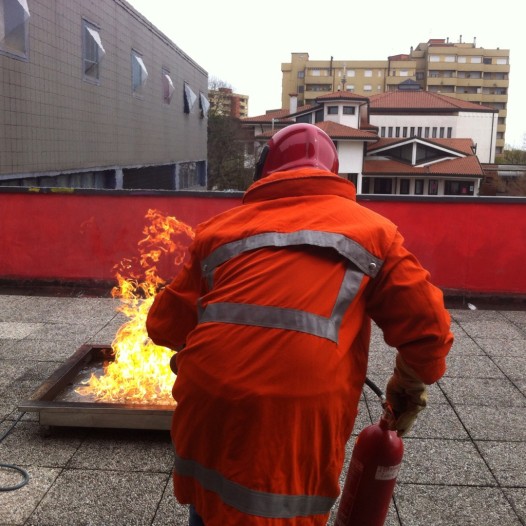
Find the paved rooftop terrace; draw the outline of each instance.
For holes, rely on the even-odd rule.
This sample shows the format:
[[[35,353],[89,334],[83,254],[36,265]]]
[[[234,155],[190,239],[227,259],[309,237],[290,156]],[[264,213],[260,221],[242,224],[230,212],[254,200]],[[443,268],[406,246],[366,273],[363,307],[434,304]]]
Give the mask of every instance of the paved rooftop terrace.
[[[485,526],[526,526],[526,311],[519,305],[483,308],[475,303],[476,311],[461,303],[450,308],[456,338],[445,377],[430,388],[429,405],[405,441],[405,456],[386,525],[391,526]],[[67,526],[89,525],[158,526],[187,524],[187,509],[174,501],[171,487],[172,451],[168,433],[161,431],[52,427],[40,426],[37,413],[26,413],[0,443],[0,463],[20,466],[29,472],[30,482],[16,491],[0,492],[0,526],[28,525]],[[7,432],[20,415],[18,405],[29,396],[84,343],[110,343],[117,330],[126,319],[116,310],[118,302],[107,297],[88,297],[81,293],[46,295],[4,289],[0,293],[0,437]],[[392,369],[394,352],[385,345],[379,332],[375,329],[368,376],[383,389]],[[367,387],[360,405],[355,434],[379,417],[381,410],[377,397]],[[13,486],[21,480],[13,471],[0,469],[0,486]],[[350,457],[353,439],[348,448]]]

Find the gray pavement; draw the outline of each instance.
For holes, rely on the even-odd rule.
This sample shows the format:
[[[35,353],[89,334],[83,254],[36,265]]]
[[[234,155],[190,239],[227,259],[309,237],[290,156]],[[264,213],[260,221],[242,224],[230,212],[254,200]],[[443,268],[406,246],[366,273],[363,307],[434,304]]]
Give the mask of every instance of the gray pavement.
[[[444,378],[430,388],[429,406],[406,439],[404,460],[386,524],[390,526],[487,525],[513,526],[526,524],[526,311],[516,306],[471,310],[461,305],[450,309],[456,341],[450,355],[449,368]],[[26,413],[0,444],[0,463],[23,467],[30,475],[29,483],[16,491],[0,492],[0,526],[31,525],[61,526],[96,525],[187,525],[187,509],[174,501],[171,489],[172,449],[167,431],[49,427],[40,425],[37,413]],[[117,310],[118,302],[106,297],[25,295],[0,289],[0,438],[20,416],[18,405],[27,398],[71,355],[84,343],[109,343],[125,319]],[[385,345],[378,330],[374,330],[368,377],[383,388],[391,372],[394,352]],[[376,396],[367,390],[362,399],[355,432],[378,419],[381,410]],[[14,486],[21,478],[13,472],[0,468],[0,486]]]

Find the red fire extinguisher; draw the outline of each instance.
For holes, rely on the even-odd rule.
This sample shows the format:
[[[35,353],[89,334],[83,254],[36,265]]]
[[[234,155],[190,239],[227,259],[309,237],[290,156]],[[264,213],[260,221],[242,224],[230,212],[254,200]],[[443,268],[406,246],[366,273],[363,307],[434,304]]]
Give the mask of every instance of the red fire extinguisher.
[[[389,420],[393,418],[390,408],[386,405],[383,393],[374,383],[366,378],[366,383],[383,401],[384,412],[378,423],[369,426],[363,429],[356,439],[337,514],[335,526],[383,526],[385,521],[401,463],[403,455],[403,442],[396,432],[388,429]]]

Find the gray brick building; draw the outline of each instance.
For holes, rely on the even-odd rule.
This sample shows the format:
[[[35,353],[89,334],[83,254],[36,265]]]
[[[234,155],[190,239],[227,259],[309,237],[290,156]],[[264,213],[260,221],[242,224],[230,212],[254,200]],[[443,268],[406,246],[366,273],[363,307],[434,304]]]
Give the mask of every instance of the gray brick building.
[[[186,188],[206,188],[208,73],[124,0],[0,0],[0,185],[47,187],[179,189]]]

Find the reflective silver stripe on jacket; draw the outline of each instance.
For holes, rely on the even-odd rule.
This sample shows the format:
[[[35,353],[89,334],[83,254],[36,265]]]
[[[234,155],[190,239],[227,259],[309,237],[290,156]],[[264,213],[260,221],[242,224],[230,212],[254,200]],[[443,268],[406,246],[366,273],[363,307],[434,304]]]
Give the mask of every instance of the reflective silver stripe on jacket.
[[[320,231],[304,230],[290,233],[277,233],[273,232],[255,235],[223,245],[210,254],[202,263],[202,270],[210,288],[213,288],[213,277],[215,269],[224,262],[244,252],[265,247],[281,247],[307,245],[333,249],[353,264],[346,270],[331,316],[326,317],[295,309],[236,303],[209,303],[204,310],[199,308],[199,323],[212,322],[234,323],[238,324],[299,331],[328,339],[334,342],[338,342],[338,334],[345,311],[355,297],[360,287],[364,274],[372,277],[376,276],[383,262],[355,241],[342,235]]]
[[[254,490],[229,480],[216,470],[207,469],[196,461],[180,458],[175,451],[175,471],[178,475],[192,477],[198,481],[202,487],[217,494],[225,504],[232,506],[243,513],[270,518],[290,518],[298,516],[306,516],[329,513],[337,498],[318,496],[277,494]]]
[[[346,272],[335,304],[330,317],[326,317],[300,310],[285,308],[247,304],[233,303],[210,303],[201,313],[199,322],[219,322],[293,330],[310,334],[328,339],[334,342],[338,342],[338,335],[342,319],[346,309],[358,292],[363,276],[362,272],[349,267]]]
[[[373,277],[378,273],[383,262],[372,254],[357,242],[341,234],[332,233],[321,231],[302,230],[289,233],[282,233],[272,232],[255,235],[225,244],[214,251],[202,261],[202,270],[204,275],[210,278],[216,267],[235,256],[247,251],[265,247],[282,247],[298,245],[310,245],[318,247],[331,248],[356,265],[364,274]]]

